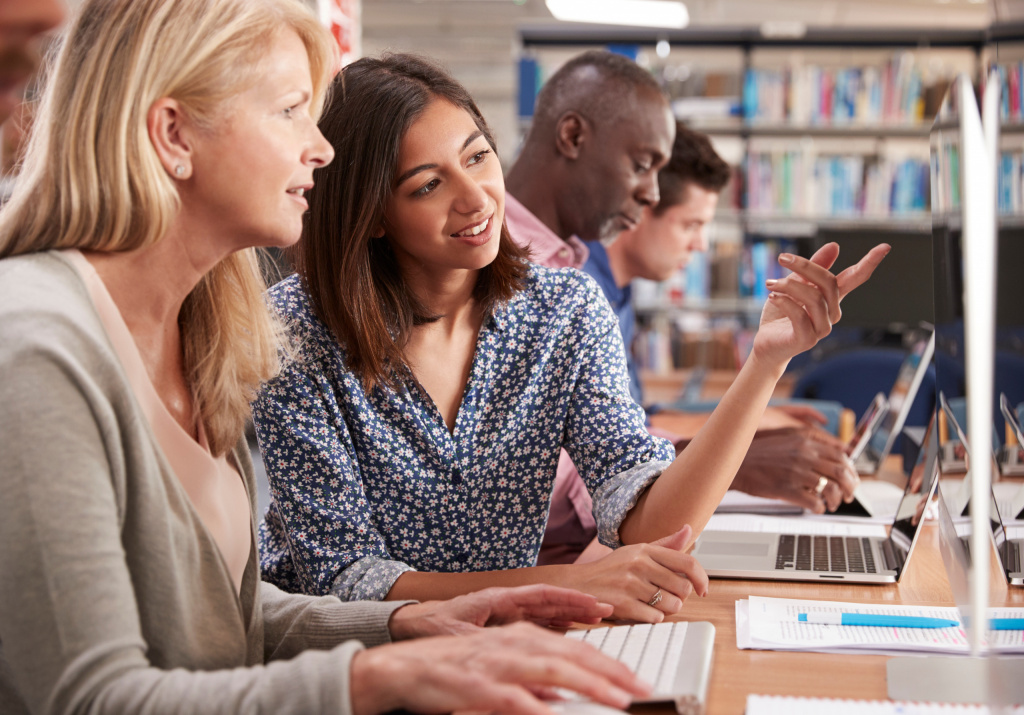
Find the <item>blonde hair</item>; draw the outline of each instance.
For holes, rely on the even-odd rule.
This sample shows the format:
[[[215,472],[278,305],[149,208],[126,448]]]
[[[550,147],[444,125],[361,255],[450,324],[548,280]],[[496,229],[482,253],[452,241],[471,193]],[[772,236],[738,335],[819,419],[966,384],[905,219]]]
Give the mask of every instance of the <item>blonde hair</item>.
[[[9,203],[0,212],[0,257],[65,248],[111,252],[130,251],[153,244],[164,236],[181,205],[175,183],[165,170],[149,138],[146,114],[155,101],[165,96],[177,100],[188,115],[201,124],[212,123],[216,113],[231,97],[252,86],[260,69],[260,58],[283,28],[294,30],[308,50],[317,114],[337,64],[337,50],[330,36],[299,0],[87,0],[67,30],[50,71],[21,174]],[[224,454],[240,438],[256,389],[277,371],[280,328],[267,307],[257,251],[250,249],[234,253],[212,269],[186,298],[180,316],[186,374],[213,453]]]

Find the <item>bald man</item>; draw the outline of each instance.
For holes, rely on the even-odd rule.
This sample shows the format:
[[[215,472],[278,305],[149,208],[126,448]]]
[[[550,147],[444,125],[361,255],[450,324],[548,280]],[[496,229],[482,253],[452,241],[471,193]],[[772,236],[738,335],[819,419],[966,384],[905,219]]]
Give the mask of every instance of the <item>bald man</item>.
[[[638,225],[644,208],[658,203],[657,171],[669,160],[676,125],[667,101],[653,77],[629,59],[604,51],[591,51],[572,58],[549,79],[538,96],[533,123],[518,158],[506,177],[506,219],[513,239],[531,248],[534,261],[548,266],[581,268],[588,254],[584,241],[614,238],[619,232]]]
[[[530,250],[532,260],[547,267],[581,269],[589,256],[585,241],[607,240],[639,224],[644,210],[659,203],[657,172],[669,160],[676,124],[667,101],[653,77],[628,58],[604,51],[589,51],[573,57],[550,77],[538,95],[532,124],[519,155],[506,177],[505,219],[512,239]],[[596,533],[589,494],[564,449],[558,467],[550,514],[539,563],[570,563],[586,548]]]
[[[65,15],[63,0],[0,0],[0,125],[7,120],[21,101],[27,83],[38,66],[40,58],[39,36],[61,24]]]
[[[583,268],[590,254],[586,242],[614,240],[623,231],[637,231],[646,215],[656,213],[660,197],[659,172],[671,159],[677,126],[667,101],[653,77],[628,58],[604,51],[590,51],[572,58],[551,77],[538,95],[533,123],[520,154],[506,178],[506,220],[512,239],[530,249],[532,260],[545,266]],[[547,527],[538,564],[571,563],[587,549],[587,558],[601,555],[603,546],[590,546],[596,534],[591,499],[569,456],[563,450],[558,469]],[[832,501],[851,496],[856,473],[835,453],[834,478],[825,496]],[[738,485],[763,496],[780,496],[765,480],[742,481]],[[775,454],[773,463],[778,465],[787,454]],[[672,202],[681,202],[681,192],[674,192]],[[713,192],[716,201],[720,184]]]

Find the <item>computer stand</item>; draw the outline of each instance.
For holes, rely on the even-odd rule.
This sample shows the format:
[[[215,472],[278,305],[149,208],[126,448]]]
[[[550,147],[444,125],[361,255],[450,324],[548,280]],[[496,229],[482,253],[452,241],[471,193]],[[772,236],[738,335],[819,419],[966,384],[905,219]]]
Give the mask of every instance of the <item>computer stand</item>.
[[[974,704],[1007,705],[1024,702],[1024,659],[1015,658],[946,656],[892,657],[887,664],[888,697],[893,700]]]

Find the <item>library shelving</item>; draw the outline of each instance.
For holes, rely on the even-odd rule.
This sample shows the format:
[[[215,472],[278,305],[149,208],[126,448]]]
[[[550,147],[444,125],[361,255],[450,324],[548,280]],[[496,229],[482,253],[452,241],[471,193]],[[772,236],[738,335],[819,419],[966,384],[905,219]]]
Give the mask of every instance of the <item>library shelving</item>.
[[[534,96],[547,75],[583,48],[604,47],[630,54],[660,80],[679,119],[710,135],[719,153],[734,166],[734,178],[723,194],[711,233],[711,251],[664,284],[638,284],[634,293],[639,317],[638,354],[649,357],[645,367],[663,370],[692,367],[684,360],[724,352],[682,349],[695,334],[717,344],[723,332],[734,332],[737,359],[741,361],[763,300],[762,282],[780,249],[808,255],[829,240],[840,241],[849,260],[880,239],[892,243],[894,251],[872,279],[872,291],[857,292],[844,303],[844,323],[869,330],[887,329],[930,319],[932,281],[925,253],[930,249],[931,205],[929,143],[933,117],[953,77],[966,72],[979,85],[987,67],[1003,63],[1007,86],[1001,145],[1001,212],[1024,210],[1024,24],[972,29],[924,28],[903,29],[809,28],[799,36],[762,36],[757,28],[697,28],[678,30],[546,25],[521,28],[520,115],[523,130],[528,126]]]

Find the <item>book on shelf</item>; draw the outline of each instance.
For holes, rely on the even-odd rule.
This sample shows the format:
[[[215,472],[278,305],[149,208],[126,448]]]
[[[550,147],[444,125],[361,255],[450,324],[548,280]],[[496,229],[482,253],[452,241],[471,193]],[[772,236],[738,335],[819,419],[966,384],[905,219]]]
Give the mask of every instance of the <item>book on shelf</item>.
[[[1001,151],[998,164],[997,183],[997,190],[998,212],[1003,215],[1018,214],[1024,213],[1024,197],[1022,197],[1022,170],[1024,170],[1024,164],[1021,151]]]
[[[813,64],[789,66],[781,69],[751,68],[745,72],[742,92],[743,116],[751,123],[786,123],[811,126],[844,125],[918,125],[933,114],[948,82],[943,79],[927,85],[912,52],[896,52],[881,66],[826,67]]]
[[[1024,73],[1024,60],[994,63],[991,68],[996,72],[1001,86],[1000,119],[1019,122],[1024,120],[1024,97],[1021,88],[1021,80]],[[984,83],[979,96],[984,92]],[[987,71],[983,77],[988,77]]]
[[[639,325],[630,349],[635,362],[640,369],[660,373],[667,373],[677,370],[698,367],[712,369],[737,370],[749,354],[753,338],[753,330],[742,326],[734,317],[706,317],[696,323],[684,316],[656,316],[650,320],[644,320]]]
[[[694,255],[686,268],[665,282],[634,281],[633,301],[641,312],[635,339],[631,349],[639,367],[657,372],[700,366],[711,368],[734,369],[743,364],[751,349],[760,309],[768,293],[766,280],[783,278],[789,272],[778,264],[778,255],[783,252],[797,253],[796,242],[783,239],[771,239],[742,244],[714,244],[708,252]]]
[[[744,161],[746,197],[745,205],[748,211],[771,215],[775,214],[814,217],[880,217],[918,215],[929,209],[929,163],[927,158],[875,156],[860,154],[818,154],[814,148],[779,148],[773,149],[751,149]]]
[[[932,213],[939,216],[953,214],[959,212],[961,200],[959,157],[959,135],[955,132],[951,132],[951,137],[939,137],[939,143],[931,159],[930,166],[932,201]]]

